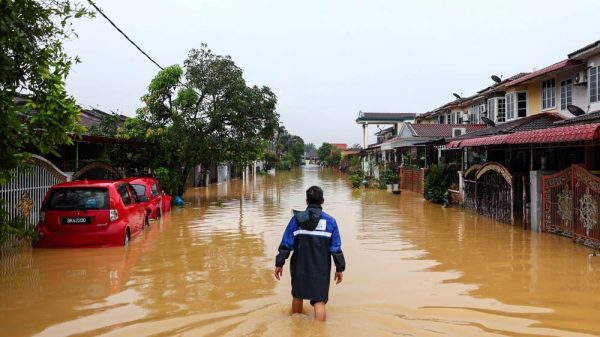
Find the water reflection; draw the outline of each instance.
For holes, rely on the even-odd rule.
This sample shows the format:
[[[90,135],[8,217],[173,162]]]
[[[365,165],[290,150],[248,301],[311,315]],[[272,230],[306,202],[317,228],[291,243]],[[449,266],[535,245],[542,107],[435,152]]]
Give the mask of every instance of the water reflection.
[[[431,204],[409,191],[396,196],[380,190],[351,190],[343,174],[310,166],[305,169],[238,180],[208,187],[189,190],[185,197],[187,204],[156,222],[128,248],[45,250],[24,251],[0,258],[0,323],[3,336],[238,336],[500,336],[569,336],[600,335],[600,297],[597,281],[600,275],[600,259],[588,261],[586,249],[559,237],[528,232],[451,208]],[[271,274],[278,243],[292,210],[304,208],[304,190],[315,183],[325,190],[324,210],[337,218],[348,266],[343,284],[331,287],[327,324],[315,323],[309,315],[289,315],[290,289],[287,268],[282,282],[275,282]]]

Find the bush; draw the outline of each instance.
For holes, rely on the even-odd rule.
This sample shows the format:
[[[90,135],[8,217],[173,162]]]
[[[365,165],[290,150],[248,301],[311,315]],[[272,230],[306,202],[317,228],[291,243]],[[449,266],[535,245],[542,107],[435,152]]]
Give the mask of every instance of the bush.
[[[399,179],[399,175],[393,171],[388,169],[384,169],[380,174],[380,180],[379,178],[380,185],[394,184],[398,184]]]
[[[360,186],[363,180],[363,178],[361,175],[357,174],[353,174],[351,175],[350,175],[349,179],[351,183],[353,188],[360,188]]]
[[[441,166],[433,165],[430,169],[428,174],[425,180],[425,198],[430,201],[436,203],[442,203],[447,202],[448,198],[448,187],[447,172],[445,167]]]
[[[160,183],[164,191],[168,194],[172,196],[178,196],[178,190],[179,186],[178,181],[176,174],[172,174],[169,169],[162,167],[156,168],[155,174],[156,178]]]

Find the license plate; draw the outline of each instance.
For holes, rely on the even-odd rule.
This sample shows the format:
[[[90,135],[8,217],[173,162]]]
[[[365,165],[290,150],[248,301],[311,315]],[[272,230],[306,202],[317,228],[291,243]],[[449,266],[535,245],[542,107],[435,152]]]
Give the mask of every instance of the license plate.
[[[67,218],[63,218],[63,224],[86,224],[90,223],[91,218],[87,217],[69,217]]]

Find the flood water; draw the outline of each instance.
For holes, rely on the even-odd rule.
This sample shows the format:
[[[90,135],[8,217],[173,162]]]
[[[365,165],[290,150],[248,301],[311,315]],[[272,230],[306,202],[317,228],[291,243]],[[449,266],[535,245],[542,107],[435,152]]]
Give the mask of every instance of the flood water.
[[[39,249],[2,256],[0,272],[0,336],[363,336],[600,336],[600,256],[588,260],[589,249],[572,243],[568,239],[547,234],[533,233],[482,218],[456,208],[445,208],[425,202],[419,195],[407,191],[398,196],[379,190],[352,190],[344,175],[335,171],[306,168],[299,170],[241,180],[187,191],[185,208],[175,209],[131,242],[129,247],[90,249]],[[293,209],[304,209],[304,191],[313,184],[322,186],[325,192],[324,210],[337,218],[347,265],[343,283],[331,286],[326,323],[314,322],[310,305],[305,304],[305,315],[290,315],[290,281],[287,263],[282,281],[276,281],[272,275],[278,244]]]

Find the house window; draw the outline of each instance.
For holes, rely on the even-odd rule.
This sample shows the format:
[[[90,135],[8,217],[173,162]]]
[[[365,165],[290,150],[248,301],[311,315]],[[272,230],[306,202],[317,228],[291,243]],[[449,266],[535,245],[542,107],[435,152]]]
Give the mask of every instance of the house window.
[[[497,98],[497,110],[496,115],[497,113],[497,117],[496,121],[499,122],[505,122],[506,118],[506,109],[505,98]]]
[[[446,124],[452,124],[452,117],[451,113],[447,113],[449,114],[446,114],[446,118],[447,118]]]
[[[589,78],[589,91],[590,103],[599,102],[600,100],[600,84],[599,86],[600,78],[600,66],[596,66],[589,69],[588,80]]]
[[[526,117],[527,115],[527,92],[521,92],[517,93],[517,103],[516,101],[517,109],[517,116],[520,117]]]
[[[485,102],[483,102],[478,105],[478,106],[480,118],[482,117],[480,116],[487,116],[486,107],[486,106]]]
[[[548,79],[550,80],[543,81],[542,84],[542,110],[553,108],[556,106],[555,101],[555,79]]]
[[[514,119],[515,115],[515,93],[509,93],[505,95],[506,113],[506,120],[509,120]]]
[[[456,123],[459,124],[463,124],[463,113],[464,112],[461,111],[457,112],[456,119]]]
[[[497,118],[496,109],[496,100],[494,99],[489,99],[487,102],[488,114],[489,114],[488,118],[492,119],[490,120],[494,120]]]
[[[573,87],[572,80],[568,79],[566,80],[561,81],[560,86],[560,94],[561,110],[566,110],[568,105],[572,105],[572,93]]]
[[[479,123],[480,116],[479,115],[479,109],[477,105],[472,105],[469,110],[469,120],[471,124],[475,124]]]
[[[438,123],[440,124],[444,124],[445,117],[444,115],[440,115],[439,117],[438,115]]]

